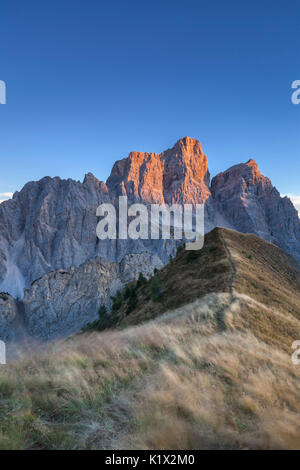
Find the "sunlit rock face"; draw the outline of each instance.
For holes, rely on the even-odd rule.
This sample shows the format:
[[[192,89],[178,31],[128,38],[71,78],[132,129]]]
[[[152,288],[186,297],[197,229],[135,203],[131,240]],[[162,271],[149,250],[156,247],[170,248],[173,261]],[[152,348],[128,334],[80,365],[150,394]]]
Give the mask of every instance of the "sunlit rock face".
[[[111,174],[106,183],[111,195],[115,200],[120,196],[127,196],[130,202],[141,202],[145,204],[165,204],[170,205],[175,204],[205,204],[205,226],[206,232],[212,229],[217,224],[211,198],[210,186],[210,177],[207,158],[202,149],[200,142],[189,137],[181,139],[171,148],[159,154],[138,152],[131,152],[128,157],[118,161],[114,164]]]
[[[174,147],[163,152],[159,155],[154,153],[131,152],[127,158],[116,162],[107,181],[107,185],[113,195],[117,196],[122,195],[127,195],[130,200],[137,201],[141,201],[145,203],[157,203],[161,204],[184,203],[195,204],[204,203],[210,196],[210,191],[209,187],[210,179],[208,168],[207,158],[202,149],[200,142],[189,137],[185,137],[177,142]]]

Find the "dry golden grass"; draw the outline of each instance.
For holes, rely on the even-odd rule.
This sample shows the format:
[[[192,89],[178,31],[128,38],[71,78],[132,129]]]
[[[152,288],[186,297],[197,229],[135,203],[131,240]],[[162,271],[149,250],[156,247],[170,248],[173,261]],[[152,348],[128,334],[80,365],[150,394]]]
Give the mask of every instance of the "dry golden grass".
[[[37,357],[24,359],[0,370],[1,419],[0,448],[97,449],[105,448],[188,449],[225,448],[300,448],[300,394],[299,367],[292,364],[290,354],[280,347],[267,344],[255,336],[242,321],[237,330],[234,325],[243,314],[244,308],[248,305],[248,314],[256,314],[257,304],[244,296],[237,296],[232,305],[229,294],[210,294],[204,298],[146,324],[121,331],[85,334],[57,344]],[[216,312],[225,310],[227,332],[219,333]]]
[[[276,246],[266,242],[257,236],[249,234],[245,235],[238,232],[223,229],[222,234],[228,247],[237,270],[237,275],[234,281],[233,288],[238,292],[243,293],[264,304],[269,307],[273,307],[280,311],[285,315],[290,314],[300,319],[300,276],[299,267],[293,259]]]
[[[144,385],[144,392],[139,394],[134,405],[134,413],[138,418],[136,431],[127,441],[127,446],[152,449],[158,448],[169,449],[203,449],[222,448],[289,449],[300,448],[300,403],[298,398],[300,390],[300,367],[292,364],[290,355],[292,351],[286,352],[280,347],[267,344],[250,332],[247,325],[239,325],[239,332],[234,328],[232,319],[241,317],[246,305],[249,314],[256,315],[258,305],[244,296],[237,296],[234,303],[226,310],[226,322],[229,330],[224,333],[198,334],[193,327],[187,340],[169,346],[173,353],[173,360],[163,357],[158,369]],[[300,324],[297,320],[298,332]]]
[[[220,233],[217,229],[212,236],[218,248],[202,253],[212,263],[205,272],[212,274],[205,284],[213,287],[217,279],[222,280],[219,291],[197,297],[200,278],[204,276],[205,266],[199,264],[201,257],[187,265],[184,272],[201,273],[193,285],[193,301],[188,303],[188,292],[184,292],[185,304],[158,317],[158,307],[149,307],[155,319],[121,330],[110,330],[99,333],[85,333],[51,345],[47,349],[0,368],[0,449],[203,449],[300,449],[300,366],[293,365],[291,359],[293,341],[300,338],[299,276],[286,255],[276,248],[250,235],[242,236],[234,232],[221,230],[226,244],[222,246]],[[186,279],[176,271],[165,292],[169,292]],[[186,254],[182,253],[162,274],[169,280],[168,269],[174,270],[177,262],[184,268]],[[229,284],[233,272],[226,246],[236,267],[232,293]],[[229,267],[221,275],[215,268],[219,264]],[[141,321],[141,316],[134,310],[132,323]]]

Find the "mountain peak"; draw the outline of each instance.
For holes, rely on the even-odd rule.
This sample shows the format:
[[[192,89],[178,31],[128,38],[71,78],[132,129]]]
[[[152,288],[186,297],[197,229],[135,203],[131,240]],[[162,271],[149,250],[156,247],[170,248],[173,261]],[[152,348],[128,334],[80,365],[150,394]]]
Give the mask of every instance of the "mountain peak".
[[[201,145],[200,141],[197,140],[188,136],[179,139],[176,143],[172,149],[173,150],[179,149],[184,153],[188,153],[203,154],[202,146]]]
[[[195,143],[199,143],[200,145],[200,142],[198,140],[188,136],[185,136],[181,138],[175,143],[181,143],[181,142],[185,144]]]
[[[99,180],[92,174],[94,173],[88,172],[87,175],[86,173],[83,181],[83,184],[87,184],[90,181],[94,182],[96,181],[98,182]]]
[[[148,203],[194,203],[205,202],[210,195],[209,186],[210,178],[208,167],[207,158],[202,149],[200,142],[190,137],[186,136],[178,140],[173,147],[163,152],[159,155],[154,153],[140,152],[131,152],[128,157],[115,163],[110,176],[107,181],[107,185],[115,196],[125,194],[133,200],[138,200],[142,199]]]
[[[250,158],[246,163],[247,166],[253,168],[254,170],[258,170],[258,165],[256,161],[252,158]]]

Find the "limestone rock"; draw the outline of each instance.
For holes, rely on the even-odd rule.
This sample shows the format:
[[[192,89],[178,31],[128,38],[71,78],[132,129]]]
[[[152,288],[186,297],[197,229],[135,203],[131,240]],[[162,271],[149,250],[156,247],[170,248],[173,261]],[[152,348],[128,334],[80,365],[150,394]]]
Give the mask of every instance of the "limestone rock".
[[[233,228],[244,233],[254,233],[264,239],[277,245],[300,261],[300,221],[296,210],[292,203],[287,197],[282,198],[269,179],[261,174],[255,161],[251,158],[247,163],[234,166],[212,179],[211,190],[215,208],[223,217],[228,223]]]
[[[67,270],[58,270],[47,274],[34,282],[30,288],[25,290],[24,302],[25,314],[25,325],[28,333],[36,339],[47,340],[54,338],[67,336],[79,330],[89,322],[94,321],[98,316],[99,307],[103,304],[109,309],[111,305],[111,297],[118,289],[122,289],[127,283],[137,278],[141,271],[148,278],[153,272],[154,268],[160,269],[163,264],[157,256],[147,253],[126,255],[120,263],[101,262],[99,258],[87,261],[77,268],[73,266]]]
[[[207,158],[202,149],[200,142],[189,137],[185,137],[177,142],[174,147],[163,152],[159,155],[154,153],[131,152],[128,157],[115,163],[106,184],[112,194],[116,196],[123,195],[127,195],[130,200],[148,203],[170,204],[175,203],[180,203],[199,204],[206,201],[210,196],[209,184],[210,178],[208,167]]]

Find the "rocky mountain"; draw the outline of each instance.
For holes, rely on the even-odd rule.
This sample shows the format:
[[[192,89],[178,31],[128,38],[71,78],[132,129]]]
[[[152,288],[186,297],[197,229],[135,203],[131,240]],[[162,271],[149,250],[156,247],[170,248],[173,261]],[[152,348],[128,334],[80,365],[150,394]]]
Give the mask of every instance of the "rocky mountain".
[[[96,233],[97,218],[96,209],[103,202],[117,203],[119,195],[127,195],[130,202],[170,204],[175,203],[205,204],[205,230],[209,233],[216,225],[256,234],[268,241],[276,244],[300,262],[300,223],[297,211],[288,198],[282,198],[269,179],[261,174],[254,160],[237,165],[214,177],[211,184],[207,158],[197,140],[186,137],[159,155],[153,153],[131,152],[128,157],[116,162],[106,183],[100,181],[90,173],[86,175],[83,182],[46,177],[39,181],[26,184],[22,190],[14,194],[13,198],[0,204],[0,291],[5,292],[16,298],[23,299],[25,287],[24,308],[27,327],[38,337],[67,334],[95,317],[95,311],[104,291],[108,300],[118,282],[122,283],[122,273],[115,263],[123,263],[127,255],[151,256],[147,262],[148,275],[159,263],[167,264],[170,254],[174,256],[176,248],[175,240],[98,240]],[[0,324],[6,324],[8,304],[12,317],[16,308],[13,300],[0,306]],[[138,275],[137,268],[143,270],[139,257],[132,264],[133,275]],[[111,282],[112,289],[105,288]]]
[[[159,155],[154,153],[131,152],[128,157],[115,163],[110,176],[107,181],[107,186],[114,196],[127,195],[131,201],[140,201],[144,203],[170,204],[175,203],[185,203],[194,204],[205,203],[211,194],[209,189],[210,179],[207,158],[202,149],[199,141],[186,137],[177,142],[173,148],[165,151]]]
[[[262,175],[258,168],[257,164],[252,158],[246,163],[233,166],[226,171],[213,178],[211,185],[211,192],[215,207],[229,223],[233,227],[237,230],[246,233],[254,233],[264,239],[277,245],[300,261],[300,225],[298,213],[288,197],[281,198],[279,193],[268,178]]]

